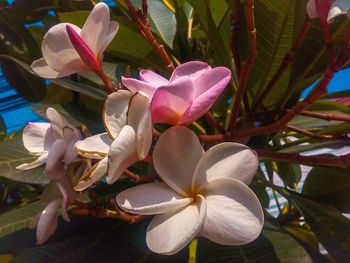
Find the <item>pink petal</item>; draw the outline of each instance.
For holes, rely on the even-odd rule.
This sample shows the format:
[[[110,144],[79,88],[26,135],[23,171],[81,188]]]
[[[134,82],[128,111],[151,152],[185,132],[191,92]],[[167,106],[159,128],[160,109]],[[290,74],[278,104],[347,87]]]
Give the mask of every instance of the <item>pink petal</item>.
[[[330,10],[333,3],[333,0],[315,0],[315,3],[318,16],[322,23],[327,23],[328,14]]]
[[[167,79],[160,75],[150,70],[141,70],[140,73],[140,80],[148,83],[151,85],[156,87],[163,86],[167,85],[169,82]]]
[[[211,68],[207,63],[199,61],[191,61],[186,63],[185,63],[178,66],[174,71],[169,81],[172,82],[177,78],[186,76],[193,79],[194,80],[198,77],[202,75],[204,73],[210,70]]]
[[[313,19],[317,17],[318,17],[318,13],[317,13],[315,0],[309,0],[306,6],[306,9],[309,17]]]
[[[103,58],[103,53],[107,47],[112,41],[116,34],[119,28],[119,23],[115,21],[111,21],[109,24],[109,28],[104,40],[99,43],[98,52],[96,55],[97,59],[101,62]]]
[[[63,140],[56,140],[52,145],[48,154],[45,170],[46,174],[52,179],[56,180],[62,176],[62,173],[64,174],[64,168],[62,172],[63,160],[65,153],[67,145],[65,141]]]
[[[122,84],[131,91],[135,93],[136,92],[141,91],[145,93],[149,98],[151,100],[157,88],[157,86],[144,81],[142,81],[132,78],[126,78],[122,76],[121,81],[122,79]]]
[[[75,49],[84,63],[88,66],[91,71],[95,71],[96,72],[101,71],[101,67],[95,56],[88,46],[87,45],[79,35],[70,25],[66,25],[66,29],[69,37]]]
[[[178,124],[181,125],[187,125],[196,120],[205,114],[212,106],[223,91],[227,85],[231,78],[231,72],[227,68],[219,67],[221,68],[216,68],[206,73],[196,81],[197,92],[199,96],[195,98],[191,106],[186,110]]]
[[[51,79],[63,77],[71,75],[77,72],[76,68],[65,67],[58,71],[55,70],[48,65],[44,58],[40,58],[42,59],[35,60],[31,65],[31,67],[35,73],[39,75],[40,77],[45,78]]]
[[[36,229],[37,244],[43,244],[55,231],[57,227],[57,211],[60,205],[61,200],[60,199],[56,199],[52,201],[51,201],[42,212],[38,221],[37,230]]]
[[[26,149],[32,153],[42,153],[47,151],[50,147],[54,140],[50,127],[50,123],[30,123],[24,128],[23,133],[23,144]]]
[[[46,112],[46,116],[50,122],[52,131],[55,138],[56,139],[63,139],[64,137],[63,131],[65,127],[68,127],[72,129],[75,129],[66,119],[53,108],[49,107]]]
[[[192,79],[187,77],[183,77],[174,81],[168,85],[158,88],[153,97],[151,103],[152,121],[155,123],[165,123],[170,124],[177,125],[181,119],[183,115],[193,102],[195,94],[195,84]]]

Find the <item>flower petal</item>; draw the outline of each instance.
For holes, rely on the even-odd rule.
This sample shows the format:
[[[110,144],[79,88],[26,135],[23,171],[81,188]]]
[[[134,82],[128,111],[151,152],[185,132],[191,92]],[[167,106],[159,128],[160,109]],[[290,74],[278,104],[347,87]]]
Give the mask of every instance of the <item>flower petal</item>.
[[[142,160],[146,157],[150,149],[152,142],[152,131],[153,127],[151,117],[150,107],[150,103],[148,97],[142,93],[136,93],[131,99],[127,116],[128,125],[134,128],[136,132],[136,144],[138,159]]]
[[[188,205],[193,202],[193,198],[185,198],[172,190],[172,189],[168,187],[166,183],[163,182],[159,183],[153,183],[145,184],[130,188],[118,194],[116,198],[118,204],[121,208],[130,213],[148,215],[167,213],[175,211]]]
[[[105,3],[101,2],[96,4],[87,19],[81,31],[80,35],[84,41],[89,47],[96,57],[103,53],[105,46],[105,40],[110,32],[110,14],[108,6]],[[114,35],[116,34],[115,30]]]
[[[32,70],[41,77],[50,79],[59,78],[71,75],[77,72],[78,71],[74,68],[66,67],[59,70],[61,71],[57,71],[50,67],[47,63],[44,58],[40,58],[42,59],[35,60],[31,65]]]
[[[106,130],[108,134],[113,140],[117,137],[121,130],[127,123],[127,113],[130,100],[134,93],[128,91],[122,90],[113,93],[108,96],[105,102],[103,116],[103,120]]]
[[[66,142],[63,140],[56,140],[52,145],[48,154],[46,164],[45,171],[48,176],[52,179],[56,180],[59,176],[60,178],[60,173],[57,172],[57,168],[58,170],[60,166],[63,166],[63,160],[67,146]]]
[[[183,115],[178,125],[186,125],[196,120],[205,114],[209,110],[220,95],[226,87],[229,82],[231,78],[231,71],[224,67],[218,67],[206,72],[200,77],[196,81],[196,97],[190,107],[186,111]]]
[[[138,160],[137,156],[136,145],[136,135],[134,129],[129,125],[124,126],[119,135],[114,141],[111,146],[108,155],[108,174],[106,178],[108,184],[113,184],[122,174],[129,166]]]
[[[78,153],[82,156],[86,158],[97,159],[101,159],[108,154],[109,150],[110,147],[113,141],[110,138],[107,133],[103,133],[95,135],[86,138],[86,139],[78,141],[75,144],[75,148]]]
[[[328,15],[327,19],[328,23],[332,23],[335,17],[345,14],[349,14],[350,8],[350,2],[347,0],[335,0],[333,4],[328,14]]]
[[[316,8],[316,4],[315,1],[317,0],[309,0],[306,6],[306,8],[308,15],[311,19],[313,19],[319,16],[318,15]]]
[[[64,136],[63,132],[65,127],[68,127],[72,129],[74,128],[64,117],[53,108],[49,107],[46,112],[46,116],[50,122],[54,138],[57,139],[62,139],[65,137]]]
[[[30,163],[25,163],[20,165],[15,168],[18,170],[27,170],[38,167],[39,166],[45,163],[47,159],[48,153],[43,153],[38,159]]]
[[[76,197],[76,193],[73,189],[71,184],[68,178],[64,172],[64,168],[63,170],[62,177],[60,177],[57,181],[57,185],[62,195],[61,209],[62,215],[65,220],[66,221],[70,221],[66,210],[66,207],[74,203],[74,201]]]
[[[192,190],[214,180],[221,178],[233,178],[242,182],[248,185],[256,173],[258,166],[258,158],[256,153],[247,146],[238,143],[224,142],[226,143],[221,143],[213,147],[206,151],[200,160],[194,172],[192,184]]]
[[[159,175],[167,184],[181,195],[186,196],[191,192],[191,182],[193,173],[197,165],[203,154],[203,149],[196,135],[188,128],[180,126],[176,126],[169,129],[162,134],[154,148],[153,155],[154,165],[155,169]]]
[[[139,74],[140,74],[140,80],[148,83],[154,87],[157,87],[166,85],[170,82],[167,79],[160,75],[150,70],[141,70]]]
[[[50,147],[54,140],[53,135],[50,128],[50,124],[48,123],[30,123],[24,128],[23,133],[23,144],[26,149],[32,153],[42,153],[48,151]]]
[[[126,78],[122,76],[121,79],[122,80],[122,84],[132,92],[137,92],[141,91],[145,93],[149,98],[151,100],[157,88],[157,86],[144,81],[139,80],[132,78]]]
[[[82,176],[78,184],[74,186],[74,190],[77,191],[82,191],[89,187],[96,182],[105,175],[107,174],[108,157],[106,157],[94,165],[91,169],[87,171],[87,173]]]
[[[229,245],[234,246],[243,245],[251,242],[257,238],[261,232],[263,225],[264,217],[262,208],[255,194],[246,185],[235,179],[223,178],[210,182],[207,186],[202,188],[201,191],[204,195],[207,203],[207,211],[206,216],[201,234],[212,241],[224,245]]]
[[[115,21],[111,21],[109,24],[109,28],[107,34],[104,39],[100,44],[99,42],[99,54],[97,58],[102,61],[103,57],[103,53],[107,47],[112,41],[117,33],[117,32],[119,28],[119,23]]]
[[[184,63],[175,68],[175,69],[169,81],[172,82],[176,79],[182,77],[186,76],[194,80],[198,77],[202,75],[204,73],[210,70],[211,70],[211,68],[207,63],[199,61],[189,61],[191,62]]]
[[[206,213],[206,201],[202,196],[198,195],[197,202],[192,204],[181,210],[170,213],[156,215],[150,223],[147,229],[146,240],[148,246],[152,251],[160,254],[169,255],[175,254],[189,244],[192,239],[195,238],[202,228]]]
[[[182,77],[166,86],[159,87],[154,94],[151,102],[152,120],[155,123],[165,123],[170,124],[177,125],[182,116],[190,106],[194,100],[195,92],[195,85],[194,81],[190,78],[186,77]]]
[[[37,244],[43,244],[55,231],[57,227],[57,211],[60,205],[61,201],[60,199],[56,199],[52,201],[51,201],[42,212],[38,221],[36,233],[37,240]]]
[[[54,70],[58,72],[76,72],[81,71],[88,70],[87,66],[84,64],[79,55],[74,48],[68,35],[66,28],[67,25],[71,26],[79,35],[81,29],[72,24],[65,23],[61,23],[51,27],[46,34],[43,39],[42,46],[43,57],[48,65]]]

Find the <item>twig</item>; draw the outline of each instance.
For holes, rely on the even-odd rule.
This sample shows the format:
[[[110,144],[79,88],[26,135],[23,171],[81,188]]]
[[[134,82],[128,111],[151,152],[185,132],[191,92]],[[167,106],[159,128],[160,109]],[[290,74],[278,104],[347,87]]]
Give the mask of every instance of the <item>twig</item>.
[[[322,135],[311,132],[307,130],[302,129],[291,125],[287,125],[287,128],[290,130],[308,137],[311,138],[322,141],[336,140],[339,139],[347,139],[347,137],[342,137],[331,135]]]
[[[104,70],[99,70],[101,71],[97,71],[96,74],[100,77],[108,91],[110,92],[108,93],[112,93],[116,91],[117,90],[113,87],[112,82],[109,78],[103,71]]]
[[[300,164],[309,165],[316,165],[323,166],[338,167],[345,168],[349,165],[350,161],[350,154],[334,157],[307,156],[303,156],[297,153],[288,153],[276,152],[264,150],[255,149],[259,156],[264,159],[269,159],[288,162],[292,162]]]
[[[322,119],[329,121],[334,120],[341,121],[350,122],[350,115],[343,115],[327,113],[322,113],[310,111],[303,111],[299,114],[301,115],[315,118]],[[287,111],[289,111],[288,109]]]
[[[289,66],[294,59],[297,51],[299,49],[302,44],[305,37],[310,28],[312,23],[311,22],[312,20],[308,17],[307,17],[304,23],[302,28],[297,36],[294,44],[292,47],[285,56],[280,66],[272,78],[255,101],[251,108],[251,111],[249,112],[249,116],[253,116],[255,112],[260,106],[271,91],[280,78],[284,75],[283,74]]]
[[[115,198],[111,198],[110,201],[111,205],[112,205],[114,210],[112,210],[106,209],[104,212],[104,217],[108,217],[120,219],[127,222],[131,224],[137,223],[148,217],[147,215],[131,215],[119,209],[119,208],[116,202]]]
[[[129,10],[129,12],[132,18],[136,23],[140,32],[145,39],[151,44],[154,49],[158,54],[165,64],[169,72],[171,72],[174,70],[174,66],[164,48],[164,46],[159,44],[151,31],[146,20],[137,12],[135,8],[131,2],[131,0],[125,0],[125,2]]]
[[[242,63],[242,67],[241,72],[239,77],[239,81],[237,91],[235,95],[234,102],[232,107],[230,120],[228,128],[228,131],[234,131],[242,99],[245,93],[248,78],[250,71],[252,67],[257,54],[256,47],[256,31],[254,17],[254,0],[247,0],[246,7],[246,15],[248,35],[249,47],[249,53],[248,57],[246,61]]]
[[[232,30],[231,39],[231,49],[233,57],[234,63],[236,67],[239,76],[241,69],[241,63],[238,50],[237,41],[238,43],[239,27],[239,18],[240,4],[240,0],[232,0],[232,6],[231,13],[232,11],[231,19],[232,23],[231,24],[231,32]]]
[[[222,133],[225,133],[225,130],[216,119],[209,111],[204,115],[206,116],[204,116],[210,125],[218,131]]]
[[[157,176],[140,176],[128,170],[126,170],[125,173],[125,175],[131,179],[135,182],[137,183],[146,182],[152,182],[159,179],[159,177]]]

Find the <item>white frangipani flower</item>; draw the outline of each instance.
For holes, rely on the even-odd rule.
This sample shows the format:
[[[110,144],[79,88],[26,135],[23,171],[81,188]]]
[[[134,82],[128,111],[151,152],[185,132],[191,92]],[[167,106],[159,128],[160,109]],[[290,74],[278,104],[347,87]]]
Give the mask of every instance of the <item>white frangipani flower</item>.
[[[102,2],[95,5],[84,25],[82,29],[72,24],[66,23],[61,23],[54,26],[46,33],[42,42],[42,48],[43,58],[37,60],[32,63],[32,69],[40,76],[46,78],[57,78],[67,76],[78,72],[91,71],[98,73],[102,70],[101,65],[104,51],[113,39],[117,32],[119,24],[114,21],[110,21],[110,15],[108,6]]]
[[[225,245],[243,245],[255,240],[261,232],[264,220],[262,208],[256,196],[247,186],[257,171],[258,161],[256,153],[246,146],[235,143],[222,143],[215,146],[204,153],[203,149],[196,135],[190,129],[180,126],[175,126],[164,132],[157,142],[153,153],[154,167],[164,182],[145,184],[128,189],[120,193],[116,198],[118,205],[125,210],[131,213],[146,215],[156,214],[147,229],[146,240],[148,247],[156,253],[169,255],[174,254],[182,249],[196,236],[203,236],[217,243]]]
[[[143,160],[148,154],[152,141],[152,122],[148,97],[140,92],[134,93],[124,90],[120,90],[109,95],[105,103],[103,114],[103,122],[107,132],[95,135],[87,138],[76,143],[75,147],[78,153],[84,157],[99,160],[81,179],[79,183],[73,189],[80,191],[85,189],[97,181],[107,173],[106,181],[110,184],[114,183],[130,165],[139,160]]]

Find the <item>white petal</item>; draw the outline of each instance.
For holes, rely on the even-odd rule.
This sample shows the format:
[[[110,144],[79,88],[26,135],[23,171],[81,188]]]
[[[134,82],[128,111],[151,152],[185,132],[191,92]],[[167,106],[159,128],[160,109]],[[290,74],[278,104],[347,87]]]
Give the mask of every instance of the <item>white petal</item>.
[[[46,173],[50,178],[55,179],[61,174],[54,170],[59,169],[58,166],[63,166],[63,160],[65,153],[67,145],[65,141],[63,140],[56,140],[52,145],[48,154],[46,165],[45,169]]]
[[[50,67],[47,63],[44,58],[40,58],[42,59],[35,60],[31,65],[32,70],[41,77],[50,79],[59,78],[71,75],[77,73],[77,69],[68,67],[63,68],[59,71],[57,71]]]
[[[56,200],[51,201],[42,212],[39,219],[36,232],[37,242],[37,244],[43,244],[55,231],[57,227],[57,211],[60,205],[61,201],[60,199],[56,199]]]
[[[211,182],[205,187],[200,190],[204,194],[207,204],[207,212],[203,229],[201,234],[212,241],[224,245],[229,245],[234,246],[243,245],[251,242],[257,238],[260,234],[263,226],[264,217],[262,208],[256,196],[246,185],[235,179],[223,178]]]
[[[56,25],[49,29],[49,30],[43,38],[42,47],[43,56],[47,64],[54,70],[58,72],[81,71],[88,70],[87,66],[83,62],[73,46],[66,30],[67,23],[61,23]],[[80,33],[80,28],[72,24],[68,24],[78,33]]]
[[[150,108],[150,102],[147,96],[141,92],[135,94],[131,99],[127,116],[128,125],[134,128],[136,132],[136,139],[138,159],[142,160],[146,157],[148,153],[152,143],[152,122]]]
[[[176,253],[188,245],[193,238],[195,238],[202,228],[206,212],[206,201],[202,196],[198,195],[197,198],[198,201],[179,211],[158,215],[156,215],[147,228],[146,241],[149,248],[153,251],[160,254],[171,255]]]
[[[124,126],[119,135],[112,144],[109,151],[108,156],[108,174],[106,178],[108,184],[113,184],[122,174],[127,168],[138,160],[137,156],[136,147],[136,135],[134,129],[130,126],[126,125],[128,126]]]
[[[172,188],[179,193],[185,196],[189,195],[191,191],[191,182],[194,170],[203,154],[203,149],[196,135],[190,129],[180,126],[175,126],[163,133],[156,144],[153,153],[154,165],[155,169],[161,178]]]
[[[308,15],[311,19],[313,19],[317,17],[318,17],[318,13],[316,7],[316,3],[315,1],[317,0],[309,0],[306,6],[306,8]]]
[[[127,123],[127,113],[130,100],[134,93],[124,90],[120,90],[113,93],[108,96],[105,102],[103,116],[103,120],[106,130],[108,134],[112,139],[116,138],[121,130]]]
[[[45,163],[47,159],[48,153],[44,153],[36,160],[30,163],[25,163],[20,165],[15,168],[18,170],[27,170],[38,167],[39,166]]]
[[[334,18],[340,15],[347,14],[349,14],[350,6],[350,1],[346,0],[335,0],[328,14],[328,18],[327,19],[328,23],[329,23],[333,22]]]
[[[234,178],[248,185],[256,173],[258,166],[258,158],[256,153],[251,149],[242,144],[228,142],[217,145],[208,150],[203,156],[199,162],[194,173],[192,185],[192,190],[211,181],[220,178]]]
[[[103,57],[103,52],[112,41],[114,38],[119,28],[119,23],[115,21],[111,21],[109,24],[109,29],[106,36],[105,36],[104,40],[99,43],[98,41],[99,47],[99,54],[97,55],[99,60],[102,61]]]
[[[47,151],[53,142],[54,140],[52,133],[50,129],[50,124],[48,123],[30,123],[24,128],[23,133],[23,143],[26,149],[32,153],[41,153]]]
[[[49,107],[46,112],[46,116],[50,122],[53,134],[56,140],[57,139],[63,139],[64,137],[63,131],[65,127],[68,127],[72,129],[74,128],[64,117],[53,108]]]
[[[76,140],[72,140],[67,146],[63,160],[63,163],[64,161],[65,165],[68,165],[73,162],[76,158],[78,154],[77,153],[74,148],[74,143],[75,145]]]
[[[81,177],[79,182],[78,184],[74,186],[74,190],[78,191],[82,191],[89,187],[96,182],[105,175],[106,175],[107,171],[108,160],[107,156],[93,166],[90,170],[88,170],[86,174]]]
[[[107,133],[103,133],[95,135],[86,138],[75,143],[75,148],[78,153],[82,156],[88,158],[97,159],[101,159],[108,154],[109,149],[112,143],[112,141],[108,135]]]
[[[108,6],[105,3],[101,2],[96,4],[87,19],[80,33],[80,35],[84,41],[95,55],[96,57],[104,51],[105,45],[105,40],[108,35],[110,31],[110,14]],[[111,31],[116,35],[116,30],[115,26],[112,26],[114,30]],[[114,35],[112,38],[113,39]]]
[[[145,184],[130,188],[118,194],[116,198],[118,205],[123,209],[131,213],[138,214],[149,215],[167,213],[175,211],[188,205],[193,202],[193,198],[185,198],[174,191],[170,188],[163,182],[159,183],[153,183]]]

